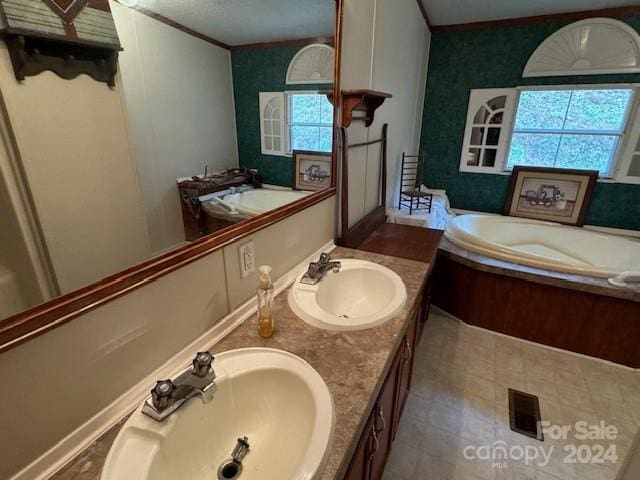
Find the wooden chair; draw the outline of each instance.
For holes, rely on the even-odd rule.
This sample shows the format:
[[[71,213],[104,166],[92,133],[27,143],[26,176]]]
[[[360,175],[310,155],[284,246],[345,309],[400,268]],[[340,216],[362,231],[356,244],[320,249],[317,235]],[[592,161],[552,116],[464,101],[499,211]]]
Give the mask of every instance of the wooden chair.
[[[404,151],[402,155],[401,173],[400,190],[398,208],[407,207],[411,216],[414,211],[426,210],[431,213],[433,194],[421,191],[422,178],[425,156],[424,154],[418,155],[407,155]]]

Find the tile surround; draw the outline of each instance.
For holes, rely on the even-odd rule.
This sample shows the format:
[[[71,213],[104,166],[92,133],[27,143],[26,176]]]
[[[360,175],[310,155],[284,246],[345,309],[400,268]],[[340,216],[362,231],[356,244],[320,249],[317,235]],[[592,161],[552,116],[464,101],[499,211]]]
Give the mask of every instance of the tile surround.
[[[411,394],[403,415],[395,444],[382,480],[614,480],[640,426],[640,375],[628,369],[566,354],[466,326],[434,310],[427,323],[420,343],[416,349],[416,363]],[[601,440],[581,441],[571,438],[565,442],[548,438],[542,443],[513,432],[509,429],[509,419],[507,391],[509,387],[539,394],[542,417],[555,425],[571,425],[583,420],[592,424],[602,420],[617,427],[619,431],[615,444],[619,459],[615,465],[571,464],[564,462],[566,443],[609,444]],[[507,446],[554,446],[548,465],[536,466],[511,461],[507,468],[496,469],[489,461],[464,459],[464,448],[469,445],[490,445],[497,441],[504,441]]]

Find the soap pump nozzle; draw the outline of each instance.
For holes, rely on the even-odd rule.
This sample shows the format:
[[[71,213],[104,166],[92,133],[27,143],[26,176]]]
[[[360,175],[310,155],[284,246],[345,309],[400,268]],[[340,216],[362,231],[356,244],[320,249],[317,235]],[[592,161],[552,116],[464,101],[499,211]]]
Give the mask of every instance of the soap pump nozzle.
[[[260,276],[259,277],[259,287],[262,289],[267,289],[272,288],[272,281],[270,275],[272,270],[272,266],[264,265],[259,267]]]
[[[270,338],[274,332],[274,321],[272,313],[273,301],[273,286],[270,274],[272,270],[272,266],[264,265],[259,267],[260,276],[259,277],[259,287],[257,292],[258,312],[258,333],[263,338]]]

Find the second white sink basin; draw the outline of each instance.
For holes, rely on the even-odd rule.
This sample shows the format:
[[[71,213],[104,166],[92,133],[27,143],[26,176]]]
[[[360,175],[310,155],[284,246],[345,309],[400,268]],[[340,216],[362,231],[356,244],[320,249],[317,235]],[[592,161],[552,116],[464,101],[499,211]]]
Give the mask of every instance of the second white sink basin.
[[[250,348],[225,352],[215,356],[214,369],[217,375],[217,391],[210,403],[205,404],[198,398],[193,398],[162,423],[152,420],[139,411],[134,412],[119,433],[109,453],[100,480],[211,480],[233,478],[240,480],[312,480],[320,477],[330,448],[335,415],[332,398],[327,386],[318,373],[305,361],[288,352],[261,348]],[[229,458],[238,438],[246,437],[251,448],[242,462],[242,470],[239,476],[220,475],[218,469]]]
[[[342,331],[366,329],[380,325],[397,315],[404,306],[407,298],[406,288],[402,280],[396,273],[385,267],[368,261],[350,259],[336,260],[341,262],[341,270],[336,273],[329,271],[317,285],[308,285],[300,283],[303,273],[297,279],[290,291],[288,298],[289,304],[295,314],[309,324],[321,328]]]

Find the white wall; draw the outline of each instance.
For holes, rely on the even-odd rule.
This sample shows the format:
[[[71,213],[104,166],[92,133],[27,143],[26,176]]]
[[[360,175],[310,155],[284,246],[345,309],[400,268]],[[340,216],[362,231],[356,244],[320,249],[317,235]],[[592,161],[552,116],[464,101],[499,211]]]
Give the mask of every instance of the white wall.
[[[2,380],[0,436],[2,459],[0,463],[0,478],[8,478],[33,461],[140,381],[219,321],[228,312],[255,294],[258,281],[256,274],[241,280],[239,270],[238,247],[248,241],[254,241],[257,265],[268,263],[274,266],[274,280],[334,238],[335,196],[324,201],[211,254],[127,295],[79,317],[60,327],[0,355],[0,376]]]
[[[27,250],[18,221],[17,216],[5,186],[5,182],[0,172],[0,319],[5,318],[43,301],[43,296],[38,287],[38,281]]]
[[[121,80],[116,78],[117,86],[113,89],[84,75],[65,81],[49,71],[21,82],[16,81],[4,41],[0,45],[0,90],[6,109],[4,114],[15,135],[15,148],[23,167],[59,287],[65,293],[87,285],[138,263],[149,256],[142,201],[128,134],[120,88]]]
[[[118,3],[110,1],[114,18],[123,48],[119,62],[139,176],[141,184],[152,253],[163,251],[185,240],[176,179],[202,173],[207,164],[211,170],[238,167],[238,160],[230,52],[187,34]]]
[[[403,151],[412,154],[418,152],[427,69],[430,34],[415,0],[345,0],[343,49],[342,56],[342,89],[361,89],[366,88],[391,93],[394,97],[388,100],[376,111],[374,124],[367,130],[361,122],[353,122],[349,129],[350,143],[380,138],[383,123],[389,123],[387,205],[392,206],[397,203],[401,157]],[[349,217],[351,225],[375,208],[378,202],[376,193],[378,188],[380,150],[379,145],[350,151],[349,189]]]

